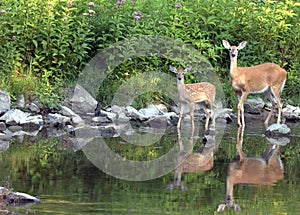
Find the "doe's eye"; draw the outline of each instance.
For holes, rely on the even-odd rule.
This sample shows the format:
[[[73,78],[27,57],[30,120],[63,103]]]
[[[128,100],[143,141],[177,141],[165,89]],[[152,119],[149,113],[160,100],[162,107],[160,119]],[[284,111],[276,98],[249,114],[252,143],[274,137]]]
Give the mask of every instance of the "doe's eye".
[[[233,49],[229,48],[228,50],[231,51]]]

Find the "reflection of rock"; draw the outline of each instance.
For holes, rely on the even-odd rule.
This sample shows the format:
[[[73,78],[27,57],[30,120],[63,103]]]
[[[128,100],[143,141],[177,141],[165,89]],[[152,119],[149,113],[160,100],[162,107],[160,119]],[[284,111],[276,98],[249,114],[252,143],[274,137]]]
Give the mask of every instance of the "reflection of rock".
[[[40,202],[40,200],[38,197],[34,197],[28,194],[19,192],[15,192],[11,191],[4,187],[0,187],[0,196],[4,198],[1,198],[1,201],[7,201],[7,202],[9,205],[18,206],[30,203],[33,203]]]
[[[7,151],[7,150],[9,147],[9,140],[1,140],[0,138],[0,152],[2,152]]]
[[[287,125],[283,124],[273,124],[269,126],[266,130],[266,136],[269,137],[288,136],[289,135],[291,130],[290,129]]]
[[[287,145],[290,141],[291,140],[287,137],[283,137],[273,138],[267,137],[267,139],[271,144],[285,146],[283,145]]]

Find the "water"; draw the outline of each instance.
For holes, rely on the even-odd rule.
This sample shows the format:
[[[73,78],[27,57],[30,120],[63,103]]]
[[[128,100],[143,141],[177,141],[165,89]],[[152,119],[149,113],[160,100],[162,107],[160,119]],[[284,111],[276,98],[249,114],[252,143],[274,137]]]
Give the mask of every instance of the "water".
[[[217,214],[218,206],[224,203],[226,191],[226,179],[229,174],[228,165],[236,153],[237,133],[237,128],[235,124],[226,126],[222,139],[219,143],[217,134],[217,143],[213,149],[213,163],[207,163],[206,167],[199,167],[197,172],[187,171],[191,164],[185,166],[180,174],[179,167],[164,176],[151,180],[139,182],[134,182],[115,178],[102,172],[90,162],[82,151],[65,150],[68,146],[64,139],[29,139],[20,145],[17,141],[11,141],[8,151],[0,153],[0,176],[1,182],[7,175],[11,176],[10,185],[16,191],[28,193],[41,198],[41,202],[23,207],[8,207],[4,209],[23,214]],[[282,179],[275,180],[274,185],[236,184],[233,189],[234,202],[240,206],[242,214],[300,214],[299,156],[300,150],[300,124],[288,124],[292,131],[290,142],[279,149],[283,168],[283,175]],[[138,160],[140,159],[149,160],[165,153],[178,143],[177,129],[171,128],[166,133],[164,137],[153,146],[142,147],[123,144],[122,139],[118,138],[107,139],[114,151]],[[264,135],[265,128],[260,120],[248,121],[243,140],[243,150],[246,156],[253,157],[260,157],[270,144]],[[206,155],[211,155],[210,143],[203,147],[201,138],[193,138],[193,151],[199,150]],[[186,150],[189,145],[189,139],[183,135],[181,140]],[[223,214],[235,214],[234,208],[225,207]],[[177,173],[180,177],[180,186],[174,186],[174,177]],[[206,156],[203,160],[209,160]]]

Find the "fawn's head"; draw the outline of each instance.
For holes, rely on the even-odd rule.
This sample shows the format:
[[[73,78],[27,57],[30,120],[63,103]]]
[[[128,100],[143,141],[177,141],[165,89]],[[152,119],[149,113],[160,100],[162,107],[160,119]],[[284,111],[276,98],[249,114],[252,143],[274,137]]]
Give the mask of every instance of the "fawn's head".
[[[242,41],[238,46],[231,46],[229,42],[225,40],[222,40],[223,44],[224,47],[229,50],[230,58],[231,60],[236,59],[237,59],[238,53],[238,51],[242,49],[246,46],[247,42],[246,41]]]
[[[170,65],[170,70],[175,73],[177,74],[177,81],[180,82],[184,81],[184,74],[190,71],[191,71],[192,67],[189,67],[183,70],[178,70],[174,67]]]

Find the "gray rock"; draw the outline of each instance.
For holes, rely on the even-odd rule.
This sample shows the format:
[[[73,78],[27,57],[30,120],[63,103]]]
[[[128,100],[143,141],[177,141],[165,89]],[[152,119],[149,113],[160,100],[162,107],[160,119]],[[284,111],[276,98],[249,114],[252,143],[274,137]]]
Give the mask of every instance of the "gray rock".
[[[117,113],[115,114],[119,115],[125,112],[125,108],[124,107],[116,106],[118,105],[113,105],[111,108],[111,112],[113,113]]]
[[[65,116],[70,117],[74,125],[80,125],[84,124],[84,120],[77,114],[74,112],[69,108],[65,106],[61,106],[61,114]]]
[[[56,114],[49,113],[45,120],[46,124],[49,124],[50,126],[65,125],[68,123],[71,124],[71,120],[70,117],[64,116],[60,114],[54,113]]]
[[[162,115],[157,115],[159,116],[155,116],[148,120],[147,123],[148,124],[149,124],[151,128],[160,128],[158,129],[166,128],[168,124],[168,120],[166,116]]]
[[[25,98],[23,94],[21,94],[17,96],[17,100],[15,104],[15,107],[20,108],[25,108]]]
[[[287,136],[290,134],[291,130],[286,124],[273,124],[269,126],[266,130],[266,136],[269,137]]]
[[[0,132],[2,132],[6,130],[6,124],[4,122],[0,122]]]
[[[47,137],[60,137],[66,135],[67,133],[64,129],[56,128],[50,127],[52,128],[47,128]]]
[[[145,121],[149,119],[149,117],[141,113],[134,108],[135,107],[130,106],[126,106],[125,111],[126,111],[126,115],[132,119],[132,120],[139,121]]]
[[[117,114],[113,112],[103,111],[105,110],[100,110],[100,115],[103,116],[107,117],[110,121],[116,121],[117,117]]]
[[[25,122],[26,122],[26,118],[31,114],[29,113],[27,113],[17,109],[12,109],[8,111],[0,118],[1,121],[6,121],[4,122],[8,125],[14,125],[21,124]]]
[[[160,115],[161,111],[161,110],[156,107],[157,106],[151,105],[147,108],[143,108],[139,110],[139,113],[148,117],[148,118],[158,115]]]
[[[288,120],[293,121],[299,121],[300,119],[300,108],[298,107],[293,106],[289,105],[287,105],[284,109],[283,107],[282,113],[283,117],[284,117]]]
[[[26,106],[25,106],[27,110],[29,110],[31,112],[36,113],[40,112],[40,108],[38,107],[39,106],[34,103],[29,103],[31,104],[26,104]]]
[[[130,117],[126,116],[126,113],[124,112],[122,112],[118,115],[117,122],[126,122],[130,121]]]
[[[75,87],[74,91],[73,96],[70,101],[72,106],[71,109],[76,113],[80,115],[85,115],[88,113],[95,113],[95,109],[97,108],[97,102],[83,87],[78,84]]]
[[[96,125],[108,123],[109,123],[113,122],[105,116],[101,116],[97,117],[93,117],[92,119],[92,122],[96,124]]]
[[[230,123],[232,122],[234,117],[235,117],[233,113],[233,110],[232,109],[224,108],[222,109],[217,111],[216,117],[218,120],[219,123],[221,119],[222,120],[226,123]]]
[[[265,105],[265,102],[260,98],[256,98],[254,99],[246,99],[246,101],[244,103],[244,109],[246,113],[257,114],[263,113],[262,112]]]
[[[5,112],[9,110],[10,110],[11,103],[11,99],[9,95],[9,94],[4,91],[0,90],[0,114]]]
[[[12,133],[17,132],[22,130],[22,126],[17,125],[13,125],[8,127],[9,131],[14,132]]]
[[[26,131],[30,132],[38,130],[38,131],[42,129],[43,127],[43,120],[42,115],[36,115],[34,116],[28,116],[25,120],[25,121],[20,123],[23,128],[24,131]]]

